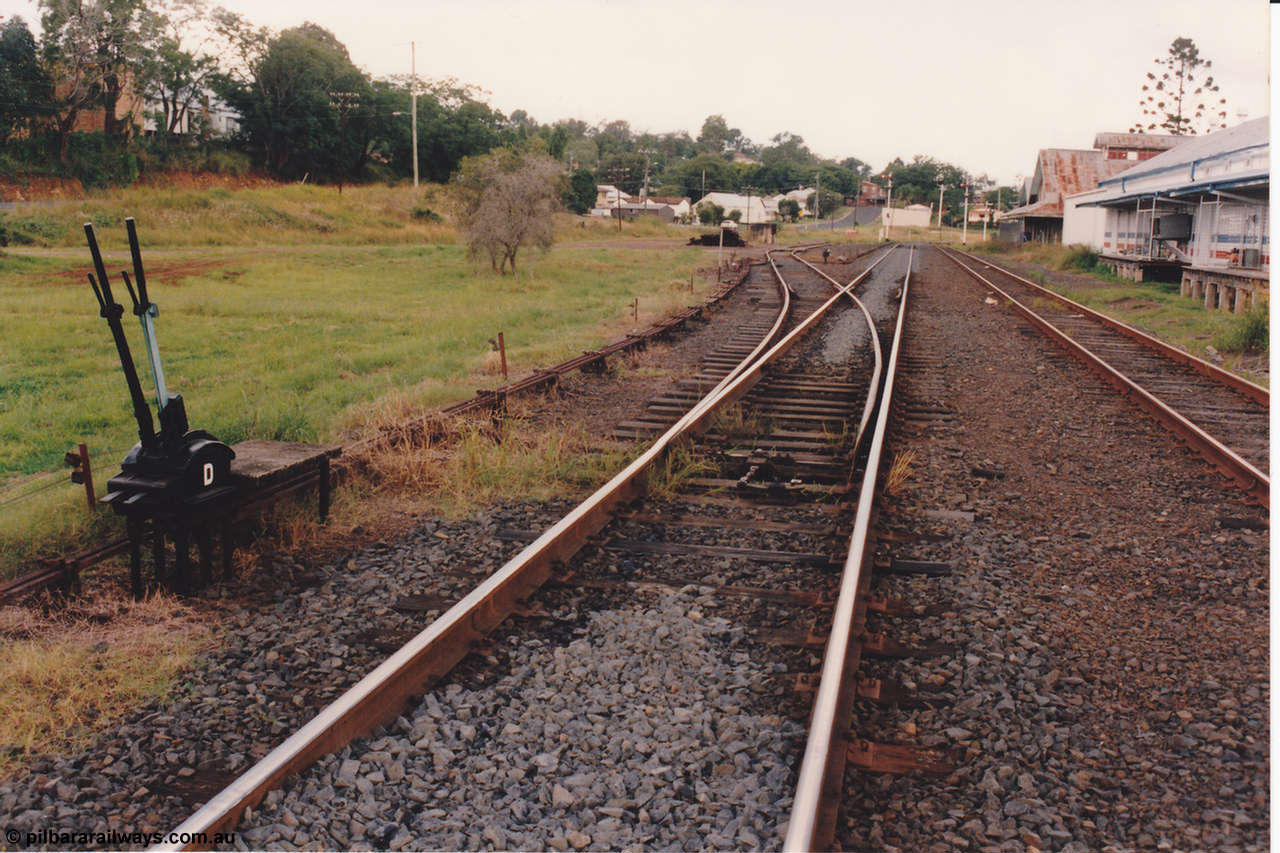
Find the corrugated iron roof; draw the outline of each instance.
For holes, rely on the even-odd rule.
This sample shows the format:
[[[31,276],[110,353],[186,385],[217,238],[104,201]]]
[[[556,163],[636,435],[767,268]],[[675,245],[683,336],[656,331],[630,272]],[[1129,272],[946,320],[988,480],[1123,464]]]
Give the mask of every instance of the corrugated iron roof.
[[[1061,197],[1095,188],[1100,181],[1133,167],[1133,162],[1122,160],[1109,160],[1101,150],[1060,149],[1044,149],[1039,152],[1037,172],[1041,179],[1040,200],[1050,202],[1056,201],[1061,216]]]
[[[1093,144],[1094,149],[1117,148],[1164,151],[1174,147],[1187,139],[1187,137],[1164,134],[1154,134],[1107,132],[1101,132],[1096,134]]]
[[[1060,199],[1056,201],[1038,201],[1032,204],[1012,209],[1003,214],[1002,219],[1033,217],[1056,217],[1061,218],[1063,214],[1063,205]]]

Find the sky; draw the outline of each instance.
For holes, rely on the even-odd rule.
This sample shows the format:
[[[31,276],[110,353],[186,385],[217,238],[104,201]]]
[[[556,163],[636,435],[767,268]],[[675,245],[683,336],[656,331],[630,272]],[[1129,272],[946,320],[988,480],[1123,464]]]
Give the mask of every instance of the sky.
[[[1031,172],[1041,147],[1089,148],[1098,131],[1126,131],[1140,116],[1140,85],[1176,37],[1194,39],[1228,102],[1228,123],[1269,114],[1269,6],[1260,0],[1078,0],[1060,5],[1007,0],[866,2],[815,0],[799,4],[730,0],[363,0],[220,0],[221,4],[277,31],[309,20],[329,29],[347,46],[354,62],[375,77],[409,72],[412,40],[419,76],[454,79],[487,89],[489,103],[506,113],[522,108],[542,123],[573,117],[592,123],[623,119],[637,132],[687,131],[695,138],[706,116],[718,113],[758,144],[783,131],[800,135],[816,154],[839,159],[854,155],[879,170],[896,157],[930,156],[1007,184]],[[0,0],[0,15],[20,14],[34,27],[40,16],[34,0]]]

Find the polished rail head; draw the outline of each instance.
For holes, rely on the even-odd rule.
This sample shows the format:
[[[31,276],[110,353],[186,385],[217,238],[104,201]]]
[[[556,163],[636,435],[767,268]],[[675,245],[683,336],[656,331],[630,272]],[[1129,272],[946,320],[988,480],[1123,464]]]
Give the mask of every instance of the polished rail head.
[[[876,420],[859,494],[854,525],[843,570],[829,638],[825,649],[819,685],[814,699],[809,730],[783,849],[787,851],[806,851],[829,848],[831,827],[822,825],[821,812],[827,786],[832,774],[832,752],[842,750],[843,736],[836,729],[839,719],[838,710],[852,643],[852,631],[870,538],[870,528],[880,464],[890,413],[902,338],[914,251],[913,247],[908,257],[908,270],[900,298],[898,316]],[[835,759],[843,767],[842,756]]]

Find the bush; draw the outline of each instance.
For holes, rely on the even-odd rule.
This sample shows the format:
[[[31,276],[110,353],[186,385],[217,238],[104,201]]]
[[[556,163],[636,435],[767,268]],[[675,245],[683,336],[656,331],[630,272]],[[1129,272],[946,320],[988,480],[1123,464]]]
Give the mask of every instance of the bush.
[[[1264,305],[1256,306],[1245,315],[1235,320],[1230,330],[1218,336],[1214,342],[1214,346],[1221,351],[1235,353],[1266,354],[1269,350],[1269,319],[1268,306]]]
[[[78,178],[86,188],[103,188],[111,186],[128,186],[136,182],[140,171],[139,157],[132,151],[124,149],[103,134],[73,133],[69,139],[66,169],[68,176]]]
[[[441,216],[430,208],[424,205],[416,205],[411,212],[411,217],[415,220],[437,223],[444,221]]]
[[[51,245],[66,238],[66,225],[49,213],[33,213],[18,216],[6,216],[0,213],[0,246],[13,245]]]
[[[204,162],[204,168],[209,172],[237,177],[242,177],[248,174],[251,168],[251,160],[248,155],[238,151],[222,150],[216,150],[209,153]]]
[[[1057,267],[1062,270],[1077,270],[1088,273],[1096,271],[1099,267],[1099,254],[1086,246],[1080,245],[1074,245],[1069,247],[1066,255]]]

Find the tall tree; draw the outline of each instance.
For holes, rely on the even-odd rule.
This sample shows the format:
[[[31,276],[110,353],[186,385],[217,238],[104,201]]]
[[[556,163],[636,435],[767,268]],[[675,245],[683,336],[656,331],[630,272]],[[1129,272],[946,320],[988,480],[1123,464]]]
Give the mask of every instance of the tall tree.
[[[1219,87],[1208,72],[1213,62],[1202,58],[1193,40],[1179,36],[1171,43],[1166,56],[1156,58],[1157,71],[1147,73],[1139,105],[1143,111],[1143,119],[1130,128],[1130,132],[1141,133],[1158,129],[1173,135],[1194,135],[1226,127],[1226,98],[1216,97]]]
[[[40,62],[35,40],[22,17],[12,17],[0,24],[0,145],[17,133],[29,133],[43,120],[48,117],[48,106],[52,98],[52,85]]]
[[[351,61],[345,46],[328,31],[312,23],[285,30],[269,42],[264,53],[252,61],[251,79],[247,85],[228,86],[224,93],[228,103],[242,115],[242,130],[269,170],[283,177],[294,179],[308,175],[348,181],[367,158],[368,120],[374,108],[370,82]]]
[[[210,18],[206,0],[161,0],[152,4],[154,23],[143,68],[144,92],[162,105],[156,124],[164,137],[171,138],[203,104],[219,66],[209,43],[192,35],[203,31]]]
[[[56,81],[60,115],[58,125],[61,153],[65,156],[66,142],[78,116],[94,100],[104,109],[104,130],[108,136],[123,137],[131,131],[131,118],[117,116],[120,99],[132,81],[141,75],[146,54],[145,46],[156,21],[142,0],[39,0],[43,9],[42,24],[46,63]]]

